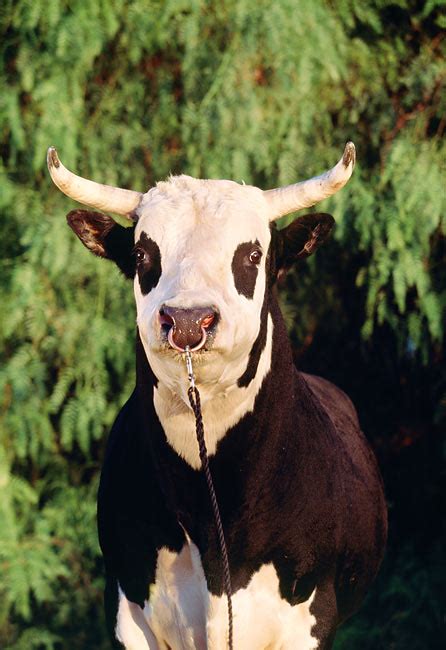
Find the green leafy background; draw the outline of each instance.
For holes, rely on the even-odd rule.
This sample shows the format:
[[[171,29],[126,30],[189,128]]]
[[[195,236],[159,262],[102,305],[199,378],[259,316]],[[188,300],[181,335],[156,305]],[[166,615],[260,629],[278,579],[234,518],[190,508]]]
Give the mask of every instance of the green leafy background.
[[[446,2],[442,0],[273,0],[3,0],[0,9],[0,219],[0,288],[0,647],[10,650],[108,648],[102,611],[103,570],[95,530],[95,498],[106,437],[116,413],[132,389],[135,316],[131,287],[109,263],[99,261],[82,248],[66,225],[64,215],[75,205],[52,186],[44,164],[47,146],[56,145],[65,164],[85,177],[142,191],[172,172],[243,181],[267,188],[306,178],[335,164],[348,138],[356,142],[359,162],[348,188],[317,207],[332,212],[338,222],[334,237],[316,256],[287,276],[280,294],[299,366],[334,380],[352,396],[383,470],[390,509],[390,540],[384,567],[361,611],[338,631],[336,650],[425,650],[445,647],[445,562],[440,515],[445,482],[444,446],[446,377],[443,353],[446,293],[445,253]]]

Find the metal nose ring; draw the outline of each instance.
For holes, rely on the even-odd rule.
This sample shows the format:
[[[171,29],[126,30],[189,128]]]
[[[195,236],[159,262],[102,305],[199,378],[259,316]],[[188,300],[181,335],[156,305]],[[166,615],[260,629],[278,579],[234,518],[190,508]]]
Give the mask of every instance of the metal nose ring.
[[[187,350],[181,347],[176,344],[173,338],[173,332],[174,328],[172,326],[168,333],[168,341],[171,347],[180,352],[183,353]],[[205,344],[207,336],[207,333],[204,327],[201,327],[202,337],[199,343],[195,346],[189,349],[190,352],[194,352],[200,350]]]

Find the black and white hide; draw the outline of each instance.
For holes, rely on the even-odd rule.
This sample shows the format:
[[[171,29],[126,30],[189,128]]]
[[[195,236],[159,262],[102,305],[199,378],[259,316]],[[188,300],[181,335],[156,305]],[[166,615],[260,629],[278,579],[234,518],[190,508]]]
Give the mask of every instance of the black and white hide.
[[[195,376],[201,395],[206,444],[227,543],[233,592],[235,650],[305,650],[330,648],[339,623],[357,609],[379,567],[386,538],[386,507],[376,461],[361,431],[353,404],[343,392],[322,378],[302,374],[294,367],[290,346],[276,298],[276,274],[314,251],[328,235],[334,221],[328,214],[307,214],[279,232],[271,220],[291,210],[282,195],[275,197],[282,205],[273,209],[270,194],[229,181],[198,180],[180,175],[158,185],[143,195],[125,195],[125,212],[132,214],[133,228],[123,228],[105,214],[76,209],[67,216],[71,228],[93,253],[115,261],[128,278],[133,278],[137,311],[136,388],[120,412],[110,435],[100,484],[98,508],[99,535],[106,568],[106,614],[113,645],[131,650],[222,650],[227,647],[228,618],[222,580],[222,563],[207,489],[200,465],[193,414],[187,397],[188,382],[182,349],[199,345],[205,331],[205,345],[193,354]],[[66,172],[52,149],[48,161],[54,181],[68,194]],[[105,207],[88,194],[74,197],[92,206]],[[354,164],[343,156],[344,169]]]

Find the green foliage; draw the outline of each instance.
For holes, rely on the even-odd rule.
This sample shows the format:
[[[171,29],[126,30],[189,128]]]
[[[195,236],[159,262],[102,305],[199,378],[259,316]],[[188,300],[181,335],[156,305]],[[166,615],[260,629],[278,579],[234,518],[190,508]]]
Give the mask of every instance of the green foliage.
[[[338,223],[334,242],[288,281],[283,302],[294,340],[302,347],[329,315],[346,329],[352,313],[345,310],[343,295],[354,295],[354,321],[364,340],[357,345],[373,347],[383,327],[392,333],[401,362],[409,356],[418,368],[441,357],[446,298],[444,262],[445,212],[445,86],[444,1],[275,0],[226,0],[217,4],[202,0],[4,0],[0,9],[1,86],[0,103],[1,333],[0,410],[0,648],[107,648],[101,608],[102,571],[95,531],[95,494],[106,434],[118,410],[132,389],[135,318],[131,286],[113,268],[89,255],[75,239],[62,218],[74,205],[52,186],[44,164],[47,146],[56,145],[64,162],[76,172],[104,182],[143,191],[170,173],[182,172],[204,177],[226,177],[267,188],[305,178],[335,163],[347,138],[355,140],[359,164],[348,188],[317,208],[333,211]],[[343,639],[349,649],[365,645],[353,626]],[[433,407],[437,424],[444,415],[440,394]],[[405,614],[414,611],[409,598],[405,603]],[[410,647],[396,639],[392,648]],[[379,635],[374,647],[386,647]],[[444,374],[435,387],[445,385]]]

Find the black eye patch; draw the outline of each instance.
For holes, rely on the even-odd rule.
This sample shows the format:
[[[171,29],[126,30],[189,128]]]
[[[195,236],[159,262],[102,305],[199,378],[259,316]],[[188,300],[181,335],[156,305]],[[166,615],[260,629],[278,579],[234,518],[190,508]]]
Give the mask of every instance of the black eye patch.
[[[158,245],[143,232],[142,232],[139,239],[134,248],[134,253],[137,273],[142,294],[147,295],[157,284],[161,275],[161,255]]]
[[[255,242],[246,242],[239,245],[234,253],[231,267],[237,292],[249,299],[253,299],[258,271],[258,265],[260,261],[261,253],[260,243],[256,240]],[[260,252],[260,257],[256,254]]]

